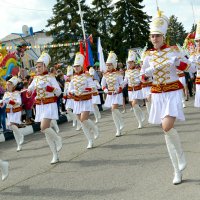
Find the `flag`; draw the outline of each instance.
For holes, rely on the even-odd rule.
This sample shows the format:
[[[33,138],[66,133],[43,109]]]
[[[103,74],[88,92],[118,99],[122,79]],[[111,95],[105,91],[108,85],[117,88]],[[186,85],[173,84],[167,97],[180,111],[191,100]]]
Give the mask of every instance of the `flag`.
[[[104,58],[103,51],[101,44],[100,37],[98,37],[98,57],[100,69],[100,71],[105,72],[106,70],[106,66]]]
[[[88,48],[87,46],[88,50],[87,53],[88,51],[88,56],[89,66],[94,66],[93,54],[92,51],[90,41],[92,40],[88,39],[87,42],[87,44]]]

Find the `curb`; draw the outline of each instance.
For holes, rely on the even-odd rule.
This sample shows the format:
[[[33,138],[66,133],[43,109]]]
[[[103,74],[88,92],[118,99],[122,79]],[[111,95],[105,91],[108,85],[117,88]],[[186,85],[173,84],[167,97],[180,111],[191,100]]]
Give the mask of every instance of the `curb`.
[[[34,124],[26,126],[27,127],[21,128],[20,129],[20,130],[24,136],[32,134],[36,132],[40,131],[40,123],[34,123]],[[14,139],[14,136],[12,131],[10,130],[11,131],[7,131],[1,134],[0,135],[0,142],[3,142]],[[59,119],[57,121],[58,124],[62,124],[62,123],[70,121],[69,120],[67,115],[60,115]]]

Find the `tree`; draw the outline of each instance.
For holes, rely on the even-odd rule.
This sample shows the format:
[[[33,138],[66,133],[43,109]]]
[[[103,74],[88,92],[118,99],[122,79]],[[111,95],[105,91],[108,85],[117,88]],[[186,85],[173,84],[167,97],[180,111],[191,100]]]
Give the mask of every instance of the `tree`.
[[[191,29],[191,33],[196,32],[196,30],[197,24],[193,24]]]
[[[110,32],[112,25],[112,19],[113,21],[112,13],[114,8],[110,6],[112,1],[113,0],[93,0],[92,3],[92,19],[95,22],[96,26],[92,33],[93,33],[94,37],[100,37],[102,42],[102,45],[105,50],[109,50],[111,47],[111,42],[110,40],[111,36]],[[91,27],[91,22],[90,25]]]
[[[57,3],[54,5],[53,10],[53,15],[47,22],[46,28],[47,27],[51,28],[50,29],[47,33],[48,35],[52,35],[53,39],[52,44],[56,44],[60,43],[62,44],[68,42],[76,42],[80,39],[83,39],[83,35],[82,30],[80,18],[78,5],[77,0],[57,0]],[[69,60],[69,52],[71,51],[70,47],[60,47],[58,48],[53,48],[49,49],[49,53],[51,56],[53,61],[55,62],[59,62],[62,60]],[[85,5],[85,0],[81,0],[81,7],[84,14],[86,11],[90,10],[88,6]],[[78,50],[78,48],[75,49]]]
[[[144,6],[140,4],[144,1],[142,0],[122,0],[116,3],[116,9],[113,13],[113,20],[115,24],[114,25],[111,31],[112,37],[111,42],[112,40],[112,49],[117,53],[119,60],[124,61],[127,56],[128,49],[131,48],[140,47],[144,47],[149,37],[149,27],[150,17],[142,10]]]
[[[169,43],[170,45],[174,45],[178,44],[182,45],[187,35],[185,29],[184,31],[184,27],[182,23],[177,21],[177,17],[173,15],[169,18],[169,25],[167,33],[167,38],[169,38]]]

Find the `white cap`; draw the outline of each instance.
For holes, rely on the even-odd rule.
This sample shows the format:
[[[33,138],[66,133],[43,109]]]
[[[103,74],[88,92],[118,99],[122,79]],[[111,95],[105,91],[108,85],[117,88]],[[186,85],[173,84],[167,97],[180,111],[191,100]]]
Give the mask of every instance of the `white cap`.
[[[199,22],[198,20],[197,25],[195,36],[195,40],[199,40],[200,38],[200,20]]]
[[[90,75],[93,76],[95,75],[95,71],[93,67],[90,67],[89,72]]]
[[[112,51],[111,51],[108,56],[106,63],[112,63],[115,69],[116,67],[117,69],[117,58],[116,54]]]
[[[83,67],[84,63],[84,55],[79,52],[77,53],[76,54],[74,62],[74,66],[75,66],[79,65]]]
[[[67,76],[72,76],[73,74],[73,67],[72,66],[68,66],[67,69]]]
[[[133,50],[129,50],[128,55],[128,61],[127,59],[128,63],[130,61],[135,61],[136,59],[136,54]]]
[[[45,64],[45,65],[47,68],[51,60],[51,58],[48,53],[43,52],[39,58],[38,57],[37,63],[41,63],[40,62]]]
[[[166,35],[169,23],[169,19],[164,15],[163,15],[161,11],[158,11],[157,17],[156,15],[154,18],[153,18],[151,23],[150,24],[150,34],[161,34],[165,36]]]
[[[14,77],[13,77],[7,81],[11,82],[15,87],[18,83],[19,81],[19,80],[15,75]]]

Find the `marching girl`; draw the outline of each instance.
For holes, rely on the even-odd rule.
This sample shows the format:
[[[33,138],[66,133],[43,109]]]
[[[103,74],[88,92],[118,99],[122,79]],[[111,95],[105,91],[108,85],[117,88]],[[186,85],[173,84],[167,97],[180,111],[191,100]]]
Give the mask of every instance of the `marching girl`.
[[[179,78],[176,73],[177,69],[182,70],[193,70],[194,65],[189,63],[187,59],[183,57],[177,47],[172,47],[168,46],[164,43],[165,35],[166,34],[169,22],[168,18],[159,11],[158,16],[153,18],[150,28],[150,39],[154,47],[154,48],[146,52],[146,56],[144,59],[142,67],[141,72],[146,74],[142,77],[144,79],[146,75],[152,77],[153,75],[153,82],[151,90],[152,95],[150,115],[149,116],[149,122],[153,124],[161,124],[165,137],[166,144],[168,151],[174,170],[174,175],[173,184],[178,184],[182,182],[182,172],[186,166],[186,162],[183,150],[182,149],[181,144],[178,133],[174,126],[176,119],[182,121],[185,119],[184,117],[182,105],[182,92],[183,86],[179,80]]]
[[[124,81],[125,84],[128,84],[128,94],[129,100],[131,103],[135,115],[139,125],[138,126],[139,129],[143,128],[142,127],[142,123],[144,120],[144,116],[143,112],[137,103],[138,98],[139,99],[143,99],[142,88],[141,82],[140,79],[140,70],[135,66],[136,56],[135,52],[133,50],[129,50],[127,64],[128,68],[125,72],[125,76]]]
[[[7,89],[7,93],[6,91],[3,97],[3,102],[6,103],[6,109],[8,125],[10,125],[11,128],[13,132],[17,145],[17,151],[21,151],[23,142],[24,142],[24,135],[23,135],[18,127],[19,124],[21,124],[22,108],[21,104],[22,104],[21,96],[19,92],[17,91],[15,91],[15,86],[16,87],[19,81],[20,80],[16,77],[12,77],[12,78],[8,80],[6,85]]]
[[[74,102],[73,113],[76,114],[81,122],[81,125],[84,133],[88,141],[87,149],[91,149],[93,147],[94,139],[96,139],[99,135],[98,127],[94,124],[92,120],[89,119],[89,114],[92,110],[93,112],[92,98],[92,94],[94,91],[94,83],[91,77],[88,73],[84,73],[83,71],[84,57],[79,51],[76,55],[74,63],[74,69],[75,73],[73,77],[70,82],[69,89],[69,94],[73,96]]]
[[[93,113],[94,112],[95,119],[95,123],[98,123],[99,121],[100,118],[101,120],[101,115],[99,109],[97,105],[100,104],[101,104],[100,97],[98,93],[98,89],[102,88],[101,87],[97,79],[96,81],[94,78],[95,71],[94,68],[90,67],[89,72],[89,73],[92,77],[95,85],[94,93],[92,95],[92,101],[94,109]]]
[[[64,95],[63,93],[64,98],[66,101],[65,107],[67,111],[68,114],[73,121],[73,126],[74,128],[77,124],[77,126],[76,130],[80,130],[81,129],[81,125],[80,121],[77,116],[73,113],[74,105],[74,101],[72,97],[72,96],[69,95],[69,85],[73,75],[73,68],[72,66],[68,66],[67,69],[67,77],[64,88]]]
[[[194,107],[200,107],[200,21],[198,21],[197,26],[195,37],[194,40],[195,38],[195,43],[196,49],[195,47],[195,52],[192,53],[189,59],[190,60],[196,63],[197,73],[195,83],[196,90],[195,95]]]
[[[115,53],[111,51],[108,56],[106,63],[107,72],[105,73],[104,74],[102,79],[101,84],[103,91],[107,94],[104,106],[110,108],[112,108],[112,114],[113,120],[115,124],[117,130],[116,135],[116,137],[118,137],[122,135],[121,130],[122,130],[124,126],[124,122],[122,118],[122,116],[118,109],[118,105],[123,105],[123,96],[122,92],[123,84],[123,78],[121,74],[116,70],[117,66],[117,57]]]
[[[32,82],[28,87],[27,96],[31,96],[33,91],[35,90],[37,94],[35,100],[36,107],[36,111],[35,122],[40,122],[41,124],[40,123],[41,132],[45,134],[47,142],[52,152],[53,156],[52,161],[51,159],[51,164],[55,164],[59,161],[58,152],[59,151],[60,151],[62,147],[62,138],[56,134],[56,133],[51,127],[51,120],[57,120],[58,116],[57,97],[61,94],[61,90],[55,78],[55,77],[52,76],[48,74],[47,67],[51,59],[49,55],[46,53],[42,53],[42,54],[37,61],[36,68],[37,72],[37,76],[35,76]]]
[[[9,173],[9,168],[8,170],[9,166],[9,163],[0,159],[0,168],[2,175],[2,181],[3,181],[8,177]]]

